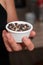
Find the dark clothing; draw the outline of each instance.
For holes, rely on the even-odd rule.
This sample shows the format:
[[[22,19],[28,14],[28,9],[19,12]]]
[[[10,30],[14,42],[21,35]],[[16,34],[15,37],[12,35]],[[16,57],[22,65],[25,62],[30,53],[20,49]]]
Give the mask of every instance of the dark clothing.
[[[8,53],[4,45],[4,43],[2,37],[2,32],[5,28],[5,26],[7,23],[7,12],[6,11],[0,3],[0,65],[9,65],[9,60]]]

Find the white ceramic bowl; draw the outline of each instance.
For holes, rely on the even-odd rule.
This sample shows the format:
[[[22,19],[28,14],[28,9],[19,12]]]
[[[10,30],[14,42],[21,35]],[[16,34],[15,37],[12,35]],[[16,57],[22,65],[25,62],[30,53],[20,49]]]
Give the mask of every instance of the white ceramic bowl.
[[[31,30],[32,32],[33,27],[34,26],[30,24],[30,23],[22,21],[15,21],[8,23],[6,26],[6,30],[11,33],[11,34],[14,38],[16,41],[16,42],[21,43],[22,41],[22,39],[24,36],[29,37]],[[25,31],[13,31],[8,28],[8,25],[11,23],[15,23],[22,24],[26,24],[30,26],[30,29]]]

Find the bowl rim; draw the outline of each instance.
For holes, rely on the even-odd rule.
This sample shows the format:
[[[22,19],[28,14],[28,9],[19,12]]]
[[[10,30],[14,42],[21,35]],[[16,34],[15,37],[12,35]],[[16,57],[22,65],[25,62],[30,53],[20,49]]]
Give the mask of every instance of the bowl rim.
[[[24,33],[32,31],[33,27],[33,25],[32,24],[25,21],[13,21],[8,23],[7,23],[5,27],[8,32],[13,33]],[[8,28],[8,25],[11,23],[15,23],[22,24],[20,23],[24,24],[28,24],[30,27],[30,29],[25,31],[13,31]]]

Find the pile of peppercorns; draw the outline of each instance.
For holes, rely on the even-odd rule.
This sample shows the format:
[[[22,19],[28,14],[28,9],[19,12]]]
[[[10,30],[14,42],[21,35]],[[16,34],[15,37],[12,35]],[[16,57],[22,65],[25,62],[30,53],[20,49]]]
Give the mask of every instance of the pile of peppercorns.
[[[12,24],[14,23],[10,23],[8,26],[9,29],[13,31],[25,31],[30,29],[29,25],[25,24],[20,24],[16,23]]]

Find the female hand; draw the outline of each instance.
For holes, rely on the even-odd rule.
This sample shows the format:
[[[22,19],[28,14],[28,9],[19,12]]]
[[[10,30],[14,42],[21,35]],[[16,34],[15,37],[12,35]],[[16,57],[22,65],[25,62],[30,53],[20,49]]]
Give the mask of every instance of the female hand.
[[[24,42],[20,44],[21,43],[16,43],[16,42],[13,38],[10,33],[9,33],[5,30],[4,29],[2,35],[3,39],[6,49],[10,52],[23,50],[24,47],[29,50],[30,50],[30,51],[34,49],[34,45],[29,38],[25,37],[23,37],[22,41]],[[33,30],[30,35],[30,37],[34,37],[36,34]]]

